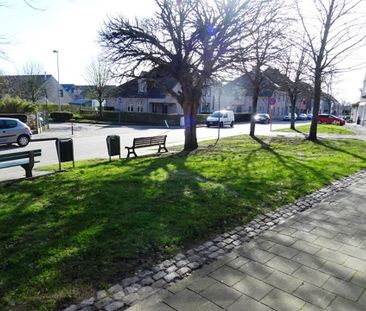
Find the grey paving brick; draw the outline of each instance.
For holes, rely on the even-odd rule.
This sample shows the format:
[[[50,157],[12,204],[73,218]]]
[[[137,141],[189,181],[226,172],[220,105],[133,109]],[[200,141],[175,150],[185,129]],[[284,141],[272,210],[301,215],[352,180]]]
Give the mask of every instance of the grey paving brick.
[[[248,258],[239,256],[233,260],[227,263],[226,265],[235,269],[238,269],[250,261]]]
[[[328,275],[317,270],[315,270],[305,266],[302,266],[291,275],[295,277],[317,286],[321,286],[327,281],[329,277]]]
[[[350,245],[353,246],[359,246],[362,244],[363,240],[363,239],[356,237],[351,236],[341,233],[340,233],[333,239],[344,244]]]
[[[257,237],[252,241],[248,244],[255,246],[253,247],[258,247],[262,249],[263,250],[267,250],[275,244],[275,243],[269,240],[262,237]]]
[[[239,248],[237,251],[239,255],[243,256],[257,262],[261,263],[265,263],[275,256],[273,254],[266,251],[255,248],[243,247],[244,248]]]
[[[294,248],[279,244],[274,244],[268,251],[275,254],[289,259],[293,257],[300,252],[298,251],[300,250],[294,249]]]
[[[261,303],[245,295],[243,295],[231,305],[226,309],[229,311],[242,311],[246,310],[255,311],[272,311],[274,310]]]
[[[348,281],[354,275],[355,271],[355,270],[346,267],[342,265],[340,265],[329,261],[324,263],[325,264],[318,269],[323,272],[341,279]]]
[[[274,270],[271,268],[262,264],[252,261],[244,265],[239,270],[247,274],[255,277],[255,278],[263,280],[264,279],[271,274]]]
[[[351,301],[345,299],[341,297],[337,297],[327,309],[327,311],[365,311],[365,307],[360,304],[357,304]]]
[[[308,303],[306,303],[301,310],[302,311],[322,311],[325,309],[322,309],[312,304]]]
[[[164,303],[176,310],[183,311],[190,311],[194,310],[207,311],[217,311],[221,310],[220,308],[208,300],[198,295],[197,294],[186,289],[174,295],[171,295],[164,299]]]
[[[356,271],[351,280],[351,282],[357,285],[366,289],[366,273],[363,273],[358,271],[357,273]]]
[[[314,241],[312,242],[316,245],[323,246],[321,247],[327,248],[332,250],[336,250],[340,249],[343,245],[343,244],[333,239],[329,239],[324,237],[319,237]]]
[[[228,266],[224,266],[220,268],[211,273],[210,276],[220,282],[224,283],[229,286],[231,286],[238,282],[245,277],[245,274],[242,272],[232,268]]]
[[[211,301],[223,308],[225,308],[232,304],[235,301],[241,296],[241,293],[233,288],[225,285],[225,284],[216,283],[201,292],[201,295]]]
[[[348,282],[332,277],[323,285],[323,288],[331,292],[350,300],[356,301],[361,295],[362,291],[363,293],[363,288],[360,287],[352,283]]]
[[[340,264],[344,264],[349,258],[349,256],[336,251],[334,251],[327,249],[321,249],[320,251],[316,253],[316,256],[318,256],[327,260]]]
[[[351,256],[354,257],[364,260],[366,260],[366,250],[362,249],[358,247],[348,245],[344,245],[338,250],[341,252]]]
[[[366,310],[366,291],[364,291],[363,295],[361,297],[358,302],[360,304],[364,306]]]
[[[276,270],[278,270],[286,273],[291,274],[301,266],[300,264],[296,262],[289,259],[284,258],[279,256],[276,256],[266,263],[266,265]]]
[[[349,257],[348,257],[344,263],[345,266],[350,268],[356,270],[366,273],[366,261],[357,258]]]
[[[302,283],[302,281],[287,274],[278,271],[274,271],[272,274],[265,279],[263,281],[268,284],[273,286],[290,293],[294,292]]]
[[[261,236],[263,236],[274,242],[288,246],[289,246],[295,242],[296,240],[296,239],[290,236],[285,235],[275,232],[274,232],[271,230],[267,231]]]
[[[318,236],[311,234],[311,233],[300,230],[299,230],[292,234],[292,237],[309,242],[313,242],[314,240],[318,238]]]
[[[294,311],[299,310],[305,305],[305,301],[304,301],[278,289],[274,289],[266,296],[260,301],[265,304],[278,311]]]
[[[307,232],[311,232],[312,230],[316,228],[316,226],[312,225],[312,224],[300,222],[297,222],[291,225],[292,229],[293,228]]]
[[[322,248],[313,245],[312,243],[305,241],[301,240],[297,240],[293,245],[292,243],[292,247],[299,250],[307,253],[314,254],[320,250]]]
[[[318,236],[322,236],[323,237],[332,239],[333,238],[338,234],[338,232],[331,230],[318,227],[315,228],[315,229],[310,232],[310,233]]]
[[[309,267],[315,269],[317,269],[321,267],[326,261],[326,260],[321,258],[307,253],[301,252],[300,252],[292,258],[292,260]]]
[[[294,295],[300,298],[305,301],[317,306],[323,308],[323,309],[330,305],[331,301],[336,297],[335,295],[325,290],[311,284],[307,283],[304,283],[300,285],[300,286],[294,293]]]
[[[234,288],[242,293],[246,294],[248,296],[257,300],[261,299],[273,289],[273,287],[257,279],[250,276],[247,276],[239,282],[234,285],[233,288]]]
[[[204,290],[215,283],[219,282],[218,281],[210,277],[199,277],[195,278],[186,286],[190,289],[198,293]]]

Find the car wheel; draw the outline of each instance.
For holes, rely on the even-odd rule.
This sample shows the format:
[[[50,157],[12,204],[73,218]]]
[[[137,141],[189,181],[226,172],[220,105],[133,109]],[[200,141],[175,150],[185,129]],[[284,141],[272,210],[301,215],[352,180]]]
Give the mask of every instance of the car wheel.
[[[230,125],[231,128],[235,127],[234,126],[234,122],[232,121]]]
[[[338,121],[333,121],[333,125],[340,125],[340,122]]]
[[[222,122],[221,121],[219,125],[222,129],[224,127],[224,123]]]
[[[25,135],[20,135],[17,140],[17,144],[22,147],[24,147],[28,145],[30,140],[29,136]]]
[[[210,125],[209,124],[206,125],[209,129]]]
[[[270,120],[268,118],[266,122],[268,125],[270,122]]]

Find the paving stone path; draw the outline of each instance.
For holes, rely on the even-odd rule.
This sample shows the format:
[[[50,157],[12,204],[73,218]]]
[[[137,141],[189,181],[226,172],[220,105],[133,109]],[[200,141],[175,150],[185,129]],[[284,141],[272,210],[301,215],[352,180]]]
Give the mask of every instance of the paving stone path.
[[[366,171],[363,170],[304,197],[271,213],[259,217],[244,226],[237,227],[233,230],[173,258],[144,271],[140,271],[134,276],[123,280],[106,291],[97,291],[96,296],[76,305],[69,306],[66,311],[115,310],[146,311],[153,310],[170,311],[237,310],[262,311],[329,310],[366,311]]]

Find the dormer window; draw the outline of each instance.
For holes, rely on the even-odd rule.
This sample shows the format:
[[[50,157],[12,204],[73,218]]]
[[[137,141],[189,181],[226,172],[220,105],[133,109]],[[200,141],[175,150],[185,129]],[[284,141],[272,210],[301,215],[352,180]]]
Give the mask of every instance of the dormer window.
[[[146,79],[139,79],[138,82],[138,92],[141,94],[145,94],[147,92],[147,88]]]

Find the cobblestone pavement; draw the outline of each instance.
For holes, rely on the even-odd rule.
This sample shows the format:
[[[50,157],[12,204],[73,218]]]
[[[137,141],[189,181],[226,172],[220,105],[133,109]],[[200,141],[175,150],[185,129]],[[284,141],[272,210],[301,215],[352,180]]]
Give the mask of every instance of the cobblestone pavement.
[[[144,311],[154,310],[169,311],[237,310],[262,311],[277,310],[290,311],[301,310],[305,311],[316,310],[366,310],[366,171],[364,170],[336,182],[279,209],[275,212],[267,214],[201,245],[155,266],[150,270],[140,271],[134,276],[123,280],[106,291],[97,291],[96,296],[76,305],[69,306],[66,311],[85,310],[117,310]]]

